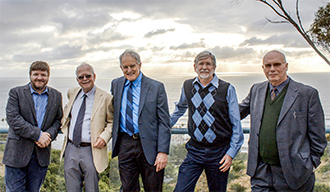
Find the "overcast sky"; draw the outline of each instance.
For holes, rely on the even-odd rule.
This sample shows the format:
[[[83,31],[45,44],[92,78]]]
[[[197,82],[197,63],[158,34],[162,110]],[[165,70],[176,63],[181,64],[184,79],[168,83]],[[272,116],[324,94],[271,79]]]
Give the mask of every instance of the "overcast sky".
[[[73,76],[75,67],[84,61],[93,65],[98,77],[104,77],[121,75],[118,56],[126,49],[134,49],[140,54],[142,61],[142,71],[147,74],[162,73],[176,74],[193,72],[192,64],[195,56],[203,50],[210,50],[217,58],[217,72],[261,72],[261,60],[264,53],[273,49],[281,50],[286,54],[289,65],[289,72],[309,72],[330,71],[330,67],[317,55],[290,24],[273,24],[268,22],[266,18],[276,21],[282,21],[271,9],[264,4],[253,0],[133,0],[85,1],[81,0],[61,1],[30,1],[0,0],[0,77],[27,76],[29,65],[35,60],[43,60],[51,64],[51,76]],[[325,6],[328,0],[300,0],[299,8],[304,28],[308,30],[314,18],[314,14],[320,6]],[[295,0],[283,0],[288,11],[295,16]]]

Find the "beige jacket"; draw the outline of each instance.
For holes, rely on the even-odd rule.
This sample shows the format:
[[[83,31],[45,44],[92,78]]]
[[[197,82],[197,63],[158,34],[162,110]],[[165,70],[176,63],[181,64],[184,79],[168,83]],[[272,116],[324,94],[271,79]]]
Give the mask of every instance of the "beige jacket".
[[[113,113],[112,96],[105,91],[96,87],[96,88],[90,124],[92,152],[94,164],[96,169],[99,173],[103,172],[107,168],[108,164],[107,146],[100,149],[93,147],[98,137],[102,137],[107,144],[111,138],[112,132]],[[64,155],[67,143],[68,133],[68,127],[70,120],[70,114],[72,106],[77,95],[82,88],[79,87],[69,89],[67,96],[68,96],[69,102],[65,105],[63,117],[61,121],[62,125],[61,129],[65,137],[60,159],[61,160]]]

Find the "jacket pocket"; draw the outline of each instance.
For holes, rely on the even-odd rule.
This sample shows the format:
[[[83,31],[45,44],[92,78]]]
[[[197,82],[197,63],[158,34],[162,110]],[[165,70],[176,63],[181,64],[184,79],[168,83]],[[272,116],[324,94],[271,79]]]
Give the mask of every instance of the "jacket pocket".
[[[304,159],[309,158],[310,154],[309,152],[299,152],[301,157]]]
[[[8,138],[18,140],[20,140],[20,136],[19,136],[15,134],[8,134]]]

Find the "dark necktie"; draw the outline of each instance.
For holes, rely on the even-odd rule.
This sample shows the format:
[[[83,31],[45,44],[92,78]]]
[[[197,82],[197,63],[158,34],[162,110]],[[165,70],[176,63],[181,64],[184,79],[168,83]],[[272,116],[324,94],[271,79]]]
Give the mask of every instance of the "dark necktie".
[[[276,97],[276,93],[274,92],[277,90],[274,86],[271,90],[271,100],[272,100]]]
[[[74,129],[73,136],[73,144],[77,146],[81,144],[82,129],[82,125],[84,120],[85,111],[86,107],[86,99],[87,95],[85,94],[82,96],[84,97],[80,108],[78,113]]]
[[[132,82],[130,82],[129,85],[127,92],[127,98],[126,115],[126,129],[128,130],[128,134],[130,135],[134,134],[133,119],[133,97]]]

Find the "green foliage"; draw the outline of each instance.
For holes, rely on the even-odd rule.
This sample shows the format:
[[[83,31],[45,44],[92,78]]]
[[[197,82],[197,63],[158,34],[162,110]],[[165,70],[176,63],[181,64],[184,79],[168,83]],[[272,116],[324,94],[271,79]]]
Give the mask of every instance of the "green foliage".
[[[237,172],[231,171],[230,170],[228,177],[228,183],[229,183],[234,180],[239,178],[240,176]]]
[[[230,190],[236,192],[245,192],[247,188],[237,183],[234,184],[233,183],[230,187]]]
[[[100,174],[100,179],[99,183],[100,191],[119,191],[121,184],[119,175],[118,164],[118,158],[111,159],[111,152],[108,153],[109,162],[108,166],[105,170],[105,171]]]
[[[325,173],[329,171],[330,171],[330,162],[327,162],[327,164],[319,168],[319,172],[321,173]]]
[[[330,148],[329,143],[326,148],[322,157],[321,158],[322,161],[330,161]]]
[[[245,168],[244,161],[242,160],[234,160],[232,163],[232,171],[237,172],[238,172],[244,169]]]
[[[185,142],[184,144],[176,145],[171,145],[170,151],[169,155],[168,160],[170,164],[174,164],[174,166],[180,166],[182,162],[183,162],[186,156],[187,152],[187,150],[185,148]]]
[[[330,2],[327,2],[329,3],[325,6],[324,7],[320,7],[318,11],[316,12],[314,21],[312,25],[311,24],[311,28],[309,31],[312,37],[314,43],[321,46],[326,50],[330,52]]]
[[[6,191],[5,182],[5,180],[3,176],[0,176],[0,191]]]
[[[3,153],[5,148],[5,144],[0,144],[0,152],[2,152]],[[1,134],[0,133],[0,135],[1,135]]]
[[[325,184],[316,183],[314,188],[314,192],[329,192],[330,190],[330,186]]]
[[[54,150],[54,148],[51,152],[51,162],[48,168],[44,183],[43,184],[40,190],[40,192],[59,192],[57,191],[65,192],[66,190],[65,186],[64,171],[64,163],[59,161],[61,151],[59,150]]]
[[[232,162],[232,164],[231,169],[229,173],[228,180],[229,182],[233,180],[237,179],[242,175],[241,171],[246,168],[244,163],[247,159],[247,154],[245,153],[238,153],[237,155]]]

